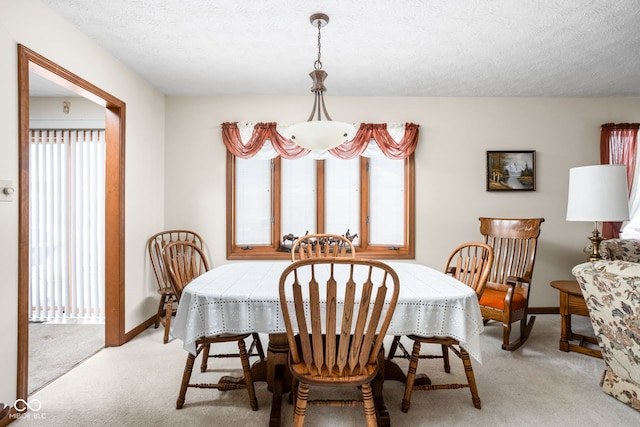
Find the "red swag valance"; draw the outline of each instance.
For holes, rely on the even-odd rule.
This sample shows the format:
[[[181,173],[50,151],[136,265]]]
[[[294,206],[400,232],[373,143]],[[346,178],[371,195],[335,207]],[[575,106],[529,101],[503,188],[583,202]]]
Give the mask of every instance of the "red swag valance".
[[[393,159],[403,159],[409,156],[415,151],[418,141],[419,125],[412,123],[406,123],[404,137],[397,143],[388,132],[386,123],[379,124],[361,123],[353,139],[335,148],[327,151],[333,156],[343,159],[351,159],[363,154],[371,140],[375,141],[383,154],[387,157]],[[236,156],[244,159],[254,157],[261,149],[268,139],[277,153],[284,159],[294,159],[306,156],[311,151],[297,145],[292,141],[282,136],[277,130],[277,123],[273,122],[255,123],[251,137],[245,144],[242,140],[238,126],[238,122],[226,122],[221,125],[223,142],[229,151]]]

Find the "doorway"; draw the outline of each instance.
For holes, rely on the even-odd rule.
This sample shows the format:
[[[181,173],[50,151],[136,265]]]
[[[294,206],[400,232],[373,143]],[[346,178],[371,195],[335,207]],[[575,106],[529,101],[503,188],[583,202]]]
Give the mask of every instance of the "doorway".
[[[106,144],[105,169],[106,175],[105,196],[105,313],[104,342],[105,346],[119,346],[125,342],[124,325],[124,163],[125,103],[99,88],[22,45],[18,45],[19,127],[19,237],[18,260],[19,264],[18,289],[18,363],[17,398],[26,400],[28,396],[29,316],[30,312],[29,301],[29,151],[30,144],[29,129],[29,76],[32,72],[92,101],[105,108],[105,138]]]
[[[97,352],[104,347],[104,225],[105,149],[104,126],[105,108],[31,72],[29,76],[30,98],[30,150],[29,154],[30,232],[30,264],[29,369],[28,392],[30,396]]]

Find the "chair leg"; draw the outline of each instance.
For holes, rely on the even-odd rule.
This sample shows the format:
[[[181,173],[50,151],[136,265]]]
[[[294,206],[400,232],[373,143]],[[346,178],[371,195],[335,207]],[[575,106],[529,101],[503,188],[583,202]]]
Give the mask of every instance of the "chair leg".
[[[197,356],[189,353],[187,359],[184,370],[183,377],[179,394],[176,404],[176,409],[181,409],[185,401],[185,397],[186,393],[189,383],[193,368],[194,363]],[[199,353],[201,349],[199,347],[197,353]]]
[[[200,367],[201,372],[206,372],[208,367],[208,362],[210,351],[210,344],[205,344],[203,350],[203,354],[201,362],[201,369]]]
[[[242,365],[244,377],[245,382],[249,397],[250,406],[253,411],[258,411],[258,404],[255,392],[253,380],[251,370],[244,340],[242,339],[238,341],[238,345],[240,358]]]
[[[502,349],[506,351],[509,346],[511,329],[511,323],[508,323],[508,322],[503,324],[503,342]]]
[[[361,387],[361,391],[363,400],[363,404],[365,413],[367,427],[377,427],[377,420],[373,398],[372,393],[372,389],[370,384],[363,384]]]
[[[161,324],[160,320],[164,311],[164,307],[166,302],[166,295],[161,295],[158,309],[155,322],[154,324],[154,328],[158,329],[160,322]]]
[[[297,395],[295,401],[294,415],[293,424],[294,427],[303,427],[306,410],[307,406],[307,402],[309,391],[309,385],[303,382],[299,382]]]
[[[502,346],[502,350],[512,351],[516,350],[527,340],[529,336],[535,321],[536,316],[525,316],[525,318],[520,321],[520,336],[516,342],[509,343],[508,336],[505,336],[505,340]],[[511,329],[509,324],[509,330]]]
[[[387,359],[392,360],[395,356],[395,355],[401,336],[394,336],[393,339],[392,344],[391,344]]]
[[[403,399],[401,408],[402,412],[408,412],[410,405],[411,397],[413,389],[414,384],[421,345],[419,341],[414,341],[413,349],[409,365],[408,372],[405,385],[405,391]]]
[[[289,396],[289,403],[295,406],[297,395],[298,384],[298,380],[294,377],[295,378],[292,378],[291,390]]]
[[[521,327],[521,336],[523,336],[524,337],[523,342],[527,339],[528,339],[536,318],[536,316],[525,316],[525,319],[522,320],[520,325]]]
[[[468,383],[471,392],[472,398],[473,403],[475,408],[481,409],[481,403],[478,392],[470,358],[468,353],[460,346],[460,353]]]
[[[262,344],[260,339],[259,334],[254,332],[252,335],[253,340],[252,347],[255,345],[255,347],[258,353],[260,360],[263,361],[265,360],[265,355]]]
[[[449,349],[447,345],[442,344],[441,346],[442,350],[442,354],[444,365],[444,369],[446,373],[450,373],[451,368],[450,370],[449,353]]]
[[[172,315],[173,315],[173,310],[172,306],[173,302],[173,298],[169,297],[166,303],[166,307],[164,327],[164,336],[163,341],[165,344],[168,342]]]

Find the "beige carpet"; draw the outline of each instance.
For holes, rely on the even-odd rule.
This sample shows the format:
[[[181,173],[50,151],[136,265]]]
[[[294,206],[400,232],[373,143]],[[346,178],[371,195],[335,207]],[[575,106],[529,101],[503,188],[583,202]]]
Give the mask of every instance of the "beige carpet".
[[[93,355],[104,347],[104,324],[87,324],[47,322],[43,323],[29,323],[29,364],[28,393],[32,394],[69,371],[77,365]]]
[[[483,364],[473,363],[482,403],[482,410],[474,409],[468,389],[414,392],[411,410],[406,414],[399,411],[404,386],[397,382],[385,382],[384,395],[394,426],[640,426],[640,413],[604,394],[600,389],[599,380],[604,366],[602,360],[576,353],[565,353],[558,350],[560,319],[558,315],[539,315],[531,336],[523,348],[511,353],[500,350],[501,326],[493,323],[486,327],[482,338]],[[46,418],[24,417],[12,425],[19,426],[58,426],[81,425],[126,426],[175,425],[207,426],[268,425],[271,395],[264,382],[256,384],[260,410],[255,412],[250,411],[244,390],[225,392],[189,389],[184,409],[176,410],[175,403],[186,356],[181,340],[162,345],[162,331],[150,328],[123,347],[104,349],[34,395],[42,405],[38,414]],[[363,425],[364,419],[360,408],[337,408],[312,407],[308,409],[307,426],[350,426]],[[449,376],[463,377],[462,366],[454,356],[451,375],[442,373],[441,361],[426,361],[422,363],[434,380]],[[574,332],[586,332],[590,327],[585,318],[575,317]],[[284,402],[284,426],[291,426],[291,406]],[[240,372],[238,361],[223,361],[225,367],[233,366],[235,376]],[[220,368],[209,375],[217,376],[230,371]]]

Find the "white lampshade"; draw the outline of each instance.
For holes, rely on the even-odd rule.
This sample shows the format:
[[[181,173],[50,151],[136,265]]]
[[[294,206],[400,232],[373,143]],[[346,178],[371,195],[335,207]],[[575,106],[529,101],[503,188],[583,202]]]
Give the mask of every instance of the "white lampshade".
[[[626,169],[625,165],[595,165],[574,168],[570,169],[568,202],[566,220],[571,221],[591,221],[595,222],[610,221],[625,221],[629,219],[628,196]]]
[[[316,120],[297,123],[286,127],[282,132],[283,135],[298,145],[307,149],[314,151],[325,151],[336,147],[345,142],[352,140],[355,135],[356,130],[354,124],[328,120]]]

